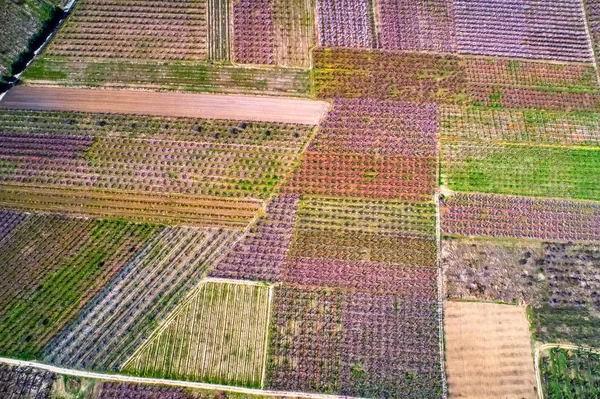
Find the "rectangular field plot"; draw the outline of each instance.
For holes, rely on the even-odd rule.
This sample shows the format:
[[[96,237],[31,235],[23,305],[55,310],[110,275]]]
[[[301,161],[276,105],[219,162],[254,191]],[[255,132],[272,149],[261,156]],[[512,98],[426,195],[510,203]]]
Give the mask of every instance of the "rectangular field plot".
[[[397,52],[392,53],[374,50],[370,51],[359,51],[348,49],[316,49],[314,53],[314,80],[316,95],[320,98],[333,98],[337,97],[354,98],[369,98],[399,100],[415,103],[465,104],[469,99],[465,70],[464,59],[448,55],[443,56],[430,54]]]
[[[151,90],[240,94],[257,94],[275,96],[306,97],[311,89],[311,81],[307,70],[294,68],[261,68],[213,64],[199,61],[179,61],[175,62],[157,61],[142,61],[103,59],[80,60],[68,57],[52,57],[43,55],[37,58],[21,77],[22,81],[30,85],[69,86],[85,86],[94,88]]]
[[[435,156],[437,152],[438,109],[435,104],[420,105],[393,101],[383,101],[364,99],[342,99],[338,98],[333,100],[333,107],[327,114],[317,133],[310,143],[308,151],[342,153],[349,152],[365,154],[420,156]]]
[[[438,317],[436,293],[431,290],[414,291],[404,294],[401,290],[394,294],[358,292],[350,292],[345,295],[342,316],[343,339],[341,345],[340,394],[357,397],[376,398],[384,397],[414,399],[442,397],[442,382],[441,378]],[[435,286],[435,275],[420,276],[425,283]]]
[[[597,203],[591,202],[543,199],[484,194],[456,194],[442,200],[440,210],[442,234],[473,236],[528,238],[547,240],[572,241],[600,241],[600,207]]]
[[[273,313],[271,326],[266,387],[277,390],[310,391],[329,393],[337,393],[340,388],[339,382],[340,364],[340,348],[342,335],[341,322],[341,315],[343,304],[343,292],[336,290],[317,288],[310,289],[284,285],[276,287],[273,303]]]
[[[577,0],[521,0],[509,2],[502,0],[492,0],[484,2],[477,0],[455,0],[456,36],[459,53],[509,57],[541,59],[576,62],[590,61],[593,56],[586,34],[585,17],[582,2]]]
[[[433,203],[401,203],[397,202],[332,199],[305,197],[299,203],[292,241],[286,256],[293,261],[297,258],[310,258],[326,261],[369,262],[427,268],[434,266],[436,257],[435,232],[435,209]]]
[[[282,187],[285,192],[296,194],[317,195],[372,199],[405,200],[426,201],[432,198],[435,184],[437,159],[433,157],[397,156],[384,156],[367,154],[307,152],[303,154],[301,165],[293,173],[289,181]]]
[[[456,191],[506,194],[596,200],[600,200],[600,151],[596,148],[585,149],[542,146],[530,146],[507,144],[495,144],[488,141],[446,141],[442,143],[441,158],[441,176],[443,184]]]
[[[0,241],[0,268],[3,277],[0,286],[0,351],[5,355],[28,358],[39,357],[43,348],[60,330],[74,319],[80,310],[88,304],[107,282],[120,272],[123,265],[132,259],[150,237],[162,229],[151,225],[69,218],[60,216],[29,215]]]
[[[538,89],[544,91],[562,91],[576,93],[594,92],[598,90],[598,83],[593,63],[577,64],[565,64],[515,59],[473,58],[465,58],[465,64],[467,79],[471,85],[484,86]]]
[[[541,242],[536,241],[504,239],[462,238],[447,238],[442,239],[441,262],[445,280],[445,299],[492,301],[525,304],[536,307],[544,303],[546,296],[545,287],[547,279],[545,271],[545,253]]]
[[[205,282],[180,306],[176,309],[167,322],[141,346],[122,368],[124,372],[141,376],[211,382],[211,383],[260,387],[265,358],[268,317],[270,298],[270,288],[266,286],[241,283]]]
[[[137,115],[146,116],[179,117],[264,122],[310,125],[317,125],[329,106],[326,102],[303,99],[278,99],[265,97],[179,93],[161,93],[120,90],[101,90],[36,87],[19,86],[10,91],[0,105],[1,109],[53,111],[87,112]],[[231,135],[239,132],[229,131]]]
[[[498,142],[533,143],[596,146],[600,145],[600,114],[596,112],[572,112],[529,109],[507,109],[476,107],[464,108],[450,106],[440,108],[440,135],[443,140],[482,140]]]
[[[597,372],[600,365],[600,354],[583,349],[570,349],[552,348],[542,352],[540,360],[540,375],[544,398],[563,398],[567,399],[586,398],[592,398],[598,396],[598,387],[600,383],[600,377]]]
[[[313,16],[314,0],[233,0],[234,48],[234,60],[238,63],[275,65],[290,67],[310,68],[310,55],[309,50],[314,43]]]
[[[184,227],[164,228],[147,241],[140,251],[132,256],[84,309],[76,320],[68,325],[45,347],[43,355],[46,362],[71,368],[83,368],[101,371],[117,371],[133,353],[201,280],[212,266],[230,249],[239,237],[239,233],[217,229],[203,229]]]
[[[501,398],[510,399],[537,399],[535,378],[528,323],[526,317],[524,308],[508,305],[466,302],[447,302],[445,306],[445,317],[446,367],[450,398],[493,399]]]
[[[319,45],[322,47],[342,47],[371,48],[375,47],[376,41],[376,37],[374,27],[372,2],[368,0],[316,0],[319,39]]]
[[[478,105],[489,106],[497,108],[520,109],[526,108],[563,111],[592,111],[596,112],[600,111],[600,95],[596,92],[578,92],[542,90],[538,90],[525,88],[497,88],[490,86],[471,85],[471,92],[474,104]]]
[[[88,57],[93,58],[122,58],[168,60],[201,60],[206,58],[207,22],[206,0],[159,2],[150,0],[134,1],[92,0],[78,1],[68,20],[62,27],[45,52],[48,56],[65,56],[79,59]]]
[[[452,53],[456,52],[456,43],[454,23],[454,0],[379,0],[375,3],[378,5],[379,27],[378,35],[380,36],[381,48],[388,50],[431,51]]]

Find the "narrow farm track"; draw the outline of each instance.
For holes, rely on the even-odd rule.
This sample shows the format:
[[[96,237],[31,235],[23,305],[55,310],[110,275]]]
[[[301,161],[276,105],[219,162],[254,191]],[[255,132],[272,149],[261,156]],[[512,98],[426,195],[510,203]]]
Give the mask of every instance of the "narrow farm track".
[[[290,123],[317,125],[329,106],[326,102],[303,99],[232,95],[167,93],[140,91],[77,89],[50,87],[36,87],[18,86],[11,90],[0,104],[1,109],[16,109],[93,112],[178,117],[192,117],[201,118]]]
[[[144,378],[113,374],[96,373],[53,366],[32,361],[25,361],[0,357],[0,363],[20,367],[32,367],[60,374],[76,377],[87,378],[106,381],[124,382],[155,385],[162,385],[196,389],[215,390],[252,395],[270,395],[280,397],[315,399],[335,399],[339,398],[350,399],[360,399],[355,397],[333,395],[301,392],[293,392],[255,389],[213,384],[182,381],[152,378]]]

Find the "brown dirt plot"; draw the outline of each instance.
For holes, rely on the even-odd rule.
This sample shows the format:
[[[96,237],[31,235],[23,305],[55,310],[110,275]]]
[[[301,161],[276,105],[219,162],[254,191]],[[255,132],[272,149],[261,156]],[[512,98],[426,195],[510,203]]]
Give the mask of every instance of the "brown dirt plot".
[[[221,119],[290,123],[317,125],[327,109],[327,102],[303,99],[283,98],[274,98],[255,96],[150,92],[144,91],[110,90],[76,89],[52,87],[37,87],[17,86],[10,90],[0,104],[0,108],[9,109],[21,109],[112,113]]]
[[[516,306],[487,303],[463,302],[446,302],[445,307],[445,320],[446,366],[450,398],[489,399],[535,399],[537,395],[535,388],[535,378],[528,323],[525,314],[525,308]]]

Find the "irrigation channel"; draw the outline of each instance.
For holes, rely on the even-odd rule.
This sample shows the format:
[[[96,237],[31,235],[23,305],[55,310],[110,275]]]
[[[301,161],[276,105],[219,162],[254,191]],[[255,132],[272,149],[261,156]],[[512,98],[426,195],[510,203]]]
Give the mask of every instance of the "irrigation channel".
[[[68,16],[74,5],[76,0],[70,0],[63,8],[57,7],[54,9],[59,11],[52,12],[49,20],[45,21],[41,30],[35,34],[33,42],[28,42],[28,48],[24,50],[19,56],[18,60],[14,62],[11,68],[11,72],[12,76],[3,78],[7,83],[0,83],[0,102],[7,92],[19,82],[19,78],[29,65],[31,64],[44,48]],[[34,49],[29,48],[31,45]]]

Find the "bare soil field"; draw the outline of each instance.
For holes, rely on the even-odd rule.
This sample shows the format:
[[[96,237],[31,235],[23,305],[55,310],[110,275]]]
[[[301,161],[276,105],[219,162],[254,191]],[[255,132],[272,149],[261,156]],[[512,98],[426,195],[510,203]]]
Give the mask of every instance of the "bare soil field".
[[[103,90],[16,86],[10,90],[0,104],[1,109],[19,109],[65,111],[94,112],[161,116],[242,120],[317,125],[328,107],[326,102],[302,99],[257,97],[251,96],[204,94],[164,93],[136,91]]]
[[[446,302],[445,307],[445,319],[446,365],[450,398],[495,399],[532,399],[537,398],[534,367],[525,308],[516,306],[487,303],[463,302]]]
[[[544,253],[541,242],[494,239],[488,239],[454,238],[448,237],[443,239],[441,248],[442,264],[445,281],[445,299],[457,299],[510,302],[538,306],[544,302],[543,287],[546,278],[544,264]]]

